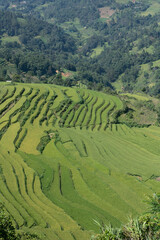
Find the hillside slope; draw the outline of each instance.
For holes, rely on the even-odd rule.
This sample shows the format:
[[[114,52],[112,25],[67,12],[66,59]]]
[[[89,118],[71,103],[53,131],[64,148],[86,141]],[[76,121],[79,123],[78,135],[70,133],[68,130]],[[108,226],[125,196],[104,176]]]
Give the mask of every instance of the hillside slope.
[[[10,79],[23,82],[34,82],[53,83],[61,85],[70,86],[76,85],[80,82],[84,84],[90,89],[101,90],[107,87],[120,91],[133,92],[144,92],[150,95],[158,96],[160,92],[159,78],[160,72],[159,66],[160,54],[160,28],[159,21],[160,17],[159,8],[160,4],[158,0],[151,1],[147,0],[137,1],[125,0],[121,1],[99,0],[76,1],[70,0],[66,1],[62,0],[24,1],[5,1],[0,0],[0,19],[1,23],[0,28],[0,79],[4,81]],[[57,76],[56,72],[63,73]]]
[[[0,200],[11,215],[15,225],[19,231],[28,231],[32,233],[36,233],[43,239],[64,239],[68,240],[79,239],[89,239],[93,232],[99,232],[98,226],[94,222],[106,223],[110,222],[115,226],[125,223],[130,214],[135,216],[145,210],[143,201],[146,195],[156,192],[159,188],[160,167],[159,154],[160,131],[158,127],[152,126],[145,128],[128,127],[124,124],[116,123],[115,118],[117,111],[123,109],[123,103],[118,97],[83,89],[59,87],[52,85],[17,84],[13,85],[0,83]]]

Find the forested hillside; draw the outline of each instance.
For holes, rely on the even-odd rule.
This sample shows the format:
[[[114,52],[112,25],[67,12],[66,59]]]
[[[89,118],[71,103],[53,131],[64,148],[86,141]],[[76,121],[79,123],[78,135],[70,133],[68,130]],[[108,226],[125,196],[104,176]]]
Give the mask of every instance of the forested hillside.
[[[121,2],[117,1],[71,1],[65,1],[61,0],[53,1],[48,0],[38,1],[11,1],[0,1],[1,11],[1,24],[0,28],[1,40],[0,56],[1,58],[1,80],[5,80],[10,78],[24,82],[35,82],[39,81],[71,86],[76,85],[80,82],[93,89],[102,90],[104,86],[121,91],[142,91],[151,95],[158,95],[160,91],[159,81],[160,39],[160,30],[159,21],[160,17],[158,9],[160,5],[158,1],[125,1]],[[58,69],[59,74],[55,73]]]
[[[24,17],[20,14],[16,15],[15,13],[2,11],[0,14],[0,23],[1,21],[0,31],[2,36],[1,40],[0,53],[3,68],[1,73],[5,75],[9,72],[10,64],[13,64],[15,68],[18,72],[23,72],[32,75],[40,76],[44,75],[49,77],[55,74],[56,70],[60,64],[59,62],[61,58],[67,58],[68,54],[72,52],[74,54],[76,48],[74,39],[63,31],[63,29],[54,24],[50,24],[32,17]]]

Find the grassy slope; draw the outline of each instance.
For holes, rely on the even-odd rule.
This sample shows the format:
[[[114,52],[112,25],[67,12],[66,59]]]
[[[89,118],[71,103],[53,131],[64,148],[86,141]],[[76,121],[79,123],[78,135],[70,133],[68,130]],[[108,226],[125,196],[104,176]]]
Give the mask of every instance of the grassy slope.
[[[113,124],[115,111],[124,107],[118,97],[90,91],[45,85],[24,85],[18,84],[13,87],[3,83],[0,87],[1,114],[0,119],[0,134],[1,138],[0,145],[0,198],[7,210],[13,217],[15,225],[25,231],[35,232],[44,239],[66,239],[89,239],[93,230],[97,232],[98,228],[94,221],[106,223],[110,222],[118,227],[122,222],[126,222],[129,215],[136,215],[145,210],[143,201],[147,195],[159,190],[159,182],[155,180],[160,174],[159,152],[160,131],[158,127],[140,128],[130,128],[123,124]],[[38,145],[44,147],[42,155],[37,149]],[[9,106],[8,111],[4,106]]]

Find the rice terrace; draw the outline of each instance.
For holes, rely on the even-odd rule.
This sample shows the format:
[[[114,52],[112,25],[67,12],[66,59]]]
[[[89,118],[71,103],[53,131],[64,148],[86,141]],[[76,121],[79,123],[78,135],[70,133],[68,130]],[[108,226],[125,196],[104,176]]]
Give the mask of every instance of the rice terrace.
[[[158,191],[160,184],[159,180],[160,176],[160,150],[159,146],[160,140],[160,128],[153,126],[140,128],[136,127],[130,127],[116,121],[116,113],[123,110],[124,106],[119,97],[89,90],[76,88],[70,88],[51,85],[0,83],[0,199],[13,219],[15,227],[21,231],[26,231],[37,234],[41,239],[70,240],[90,239],[93,234],[100,230],[95,221],[105,225],[110,222],[115,226],[119,226],[127,221],[129,215],[135,216],[145,210],[145,196]]]

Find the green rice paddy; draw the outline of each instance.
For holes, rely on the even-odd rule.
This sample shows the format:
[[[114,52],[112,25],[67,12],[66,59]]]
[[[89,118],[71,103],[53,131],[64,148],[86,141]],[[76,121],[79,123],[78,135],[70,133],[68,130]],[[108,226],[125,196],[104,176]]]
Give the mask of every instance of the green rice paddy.
[[[35,233],[43,239],[56,240],[89,240],[92,235],[100,230],[94,221],[105,224],[111,223],[115,226],[119,226],[127,221],[129,215],[135,216],[147,210],[144,203],[147,195],[159,191],[160,184],[158,180],[160,176],[160,128],[155,126],[147,128],[130,128],[124,124],[115,124],[114,117],[116,112],[124,107],[119,97],[83,89],[62,87],[51,85],[25,84],[12,84],[0,83],[0,200],[11,215],[16,228],[20,230]]]

